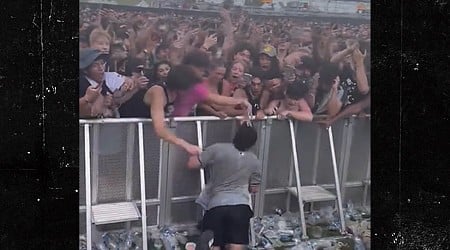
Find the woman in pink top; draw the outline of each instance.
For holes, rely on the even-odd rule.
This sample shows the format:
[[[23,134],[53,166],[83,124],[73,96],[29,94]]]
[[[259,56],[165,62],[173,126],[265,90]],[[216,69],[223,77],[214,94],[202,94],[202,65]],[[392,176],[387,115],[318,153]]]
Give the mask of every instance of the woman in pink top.
[[[173,134],[166,128],[164,120],[166,105],[173,102],[172,112],[169,116],[188,116],[195,106],[197,104],[201,102],[220,105],[226,105],[235,106],[240,105],[246,108],[251,106],[247,100],[223,96],[214,93],[210,93],[206,84],[198,73],[201,69],[188,65],[179,65],[172,68],[168,75],[166,85],[164,86],[156,86],[149,89],[145,97],[147,105],[150,105],[152,122],[156,134],[161,138],[173,144],[180,146],[190,154],[193,155],[199,154],[201,151],[199,147],[191,144]]]

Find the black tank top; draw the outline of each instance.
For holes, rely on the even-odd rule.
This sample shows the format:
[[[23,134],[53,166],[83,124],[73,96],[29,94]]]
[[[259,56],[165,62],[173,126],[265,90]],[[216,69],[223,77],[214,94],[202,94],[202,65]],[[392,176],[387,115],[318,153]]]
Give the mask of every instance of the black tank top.
[[[166,117],[170,117],[172,114],[174,110],[174,102],[170,102],[169,99],[168,91],[165,83],[163,82],[159,82],[152,84],[149,89],[155,86],[159,86],[163,88],[166,100],[166,104],[164,106],[164,116]]]
[[[254,96],[249,86],[248,86],[244,88],[244,90],[248,98],[247,98],[249,102],[252,106],[252,114],[255,115],[260,108],[260,98],[258,96]]]

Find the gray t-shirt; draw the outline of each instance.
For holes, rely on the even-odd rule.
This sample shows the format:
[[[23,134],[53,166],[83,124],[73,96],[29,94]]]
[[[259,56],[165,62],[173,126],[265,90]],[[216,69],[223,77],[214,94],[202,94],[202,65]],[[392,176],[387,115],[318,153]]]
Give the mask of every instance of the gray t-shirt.
[[[250,195],[248,189],[249,182],[254,185],[260,183],[261,179],[261,163],[257,158],[255,154],[251,152],[242,152],[236,149],[232,143],[218,143],[207,147],[205,151],[200,154],[199,158],[202,168],[207,168],[209,175],[205,188],[201,193],[196,202],[202,206],[206,210],[219,206],[230,205],[250,205]]]

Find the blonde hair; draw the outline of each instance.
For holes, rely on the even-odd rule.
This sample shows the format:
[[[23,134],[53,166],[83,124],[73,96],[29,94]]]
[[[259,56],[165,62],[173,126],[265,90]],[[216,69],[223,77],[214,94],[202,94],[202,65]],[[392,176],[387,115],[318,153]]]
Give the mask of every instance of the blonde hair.
[[[96,28],[98,29],[94,29],[89,36],[89,45],[91,45],[97,40],[101,37],[105,37],[111,44],[111,37],[106,31]]]

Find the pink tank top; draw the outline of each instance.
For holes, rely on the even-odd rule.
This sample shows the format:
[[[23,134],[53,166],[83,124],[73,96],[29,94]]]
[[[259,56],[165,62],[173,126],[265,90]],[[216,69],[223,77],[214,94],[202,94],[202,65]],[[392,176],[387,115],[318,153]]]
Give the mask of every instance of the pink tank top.
[[[174,102],[174,110],[172,114],[173,117],[188,116],[191,112],[196,104],[200,103],[206,100],[208,93],[207,83],[203,82],[195,85],[189,89],[185,91],[178,93],[175,101]]]

